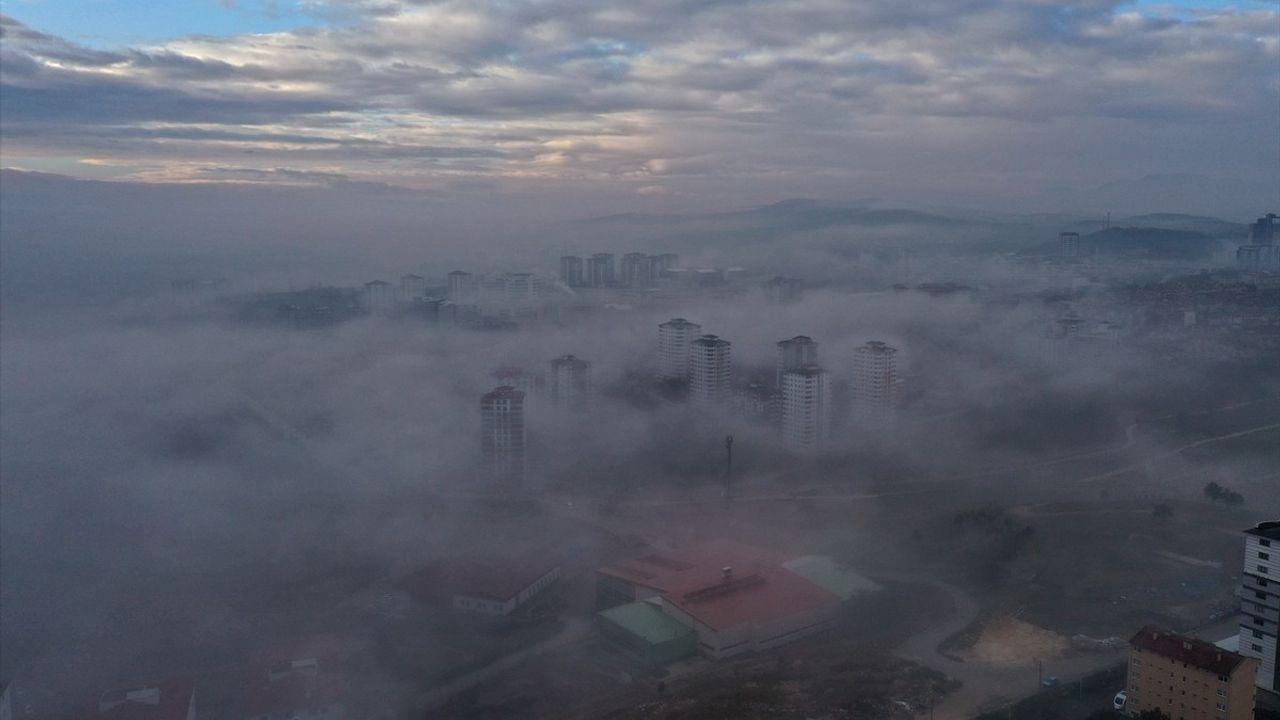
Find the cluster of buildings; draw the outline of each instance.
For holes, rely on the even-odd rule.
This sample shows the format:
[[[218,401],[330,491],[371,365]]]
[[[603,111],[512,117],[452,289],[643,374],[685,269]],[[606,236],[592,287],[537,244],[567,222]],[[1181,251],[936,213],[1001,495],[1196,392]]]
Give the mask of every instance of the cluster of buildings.
[[[691,403],[702,408],[722,407],[734,401],[749,415],[779,425],[786,444],[793,449],[803,451],[818,448],[831,437],[835,420],[832,381],[829,373],[818,361],[819,343],[807,336],[798,336],[777,342],[778,361],[773,386],[753,382],[742,393],[735,392],[732,375],[731,343],[715,335],[701,334],[702,326],[683,318],[675,318],[659,325],[659,360],[662,379],[687,381]],[[855,417],[862,425],[879,426],[892,422],[899,406],[898,350],[880,341],[871,341],[853,351],[851,384]]]
[[[596,253],[585,258],[578,256],[567,255],[560,258],[559,278],[564,285],[571,288],[649,288],[657,286],[658,282],[679,265],[679,255],[672,253],[652,255],[636,252],[623,254],[620,264],[612,253]]]
[[[774,384],[754,383],[739,391],[734,385],[731,342],[715,335],[703,333],[703,326],[684,318],[674,318],[658,326],[658,379],[687,385],[689,405],[705,412],[720,412],[733,408],[776,427],[785,446],[800,453],[820,449],[832,436],[837,417],[834,407],[832,375],[818,362],[818,342],[804,335],[777,342],[778,359]],[[498,386],[481,397],[481,453],[487,476],[502,485],[520,486],[527,470],[526,404],[548,393],[553,406],[571,414],[584,414],[592,408],[594,392],[589,362],[572,354],[551,360],[550,391],[546,392],[545,374],[516,367],[501,367],[490,374]],[[895,421],[899,404],[898,350],[880,341],[869,341],[853,352],[850,382],[854,420],[865,428],[887,427]]]
[[[697,654],[715,659],[731,657],[742,653],[770,649],[830,628],[845,600],[879,590],[879,586],[820,555],[794,556],[721,541],[673,552],[650,552],[597,570],[597,630],[621,649],[645,663],[659,666]]]
[[[1115,708],[1134,718],[1145,712],[1156,710],[1171,718],[1187,720],[1252,720],[1259,695],[1266,693],[1272,706],[1280,704],[1277,688],[1280,683],[1280,668],[1277,664],[1277,627],[1280,622],[1280,557],[1275,554],[1280,545],[1280,521],[1268,521],[1245,530],[1244,562],[1240,588],[1241,608],[1239,633],[1215,643],[1148,626],[1141,629],[1130,641],[1126,687],[1115,699]]]
[[[488,477],[500,484],[519,486],[524,480],[526,469],[526,403],[544,394],[545,380],[543,373],[516,367],[502,367],[490,374],[500,384],[481,398],[481,453]],[[551,375],[550,398],[552,405],[572,414],[581,415],[589,411],[593,404],[594,391],[590,362],[571,354],[551,359]]]
[[[595,253],[587,257],[568,255],[560,257],[559,280],[564,286],[573,289],[651,289],[661,287],[686,288],[707,288],[725,285],[737,285],[746,275],[746,269],[741,267],[713,268],[689,268],[680,266],[680,256],[674,253],[650,254],[630,251],[618,258],[613,253]]]

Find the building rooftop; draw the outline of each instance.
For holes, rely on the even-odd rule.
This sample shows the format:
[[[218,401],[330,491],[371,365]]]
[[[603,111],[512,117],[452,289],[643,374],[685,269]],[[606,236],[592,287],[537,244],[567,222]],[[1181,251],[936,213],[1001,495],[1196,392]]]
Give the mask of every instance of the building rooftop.
[[[843,599],[881,590],[881,586],[873,581],[837,563],[828,557],[820,555],[805,555],[782,563],[783,567],[807,579]]]
[[[1146,626],[1130,639],[1131,646],[1219,675],[1230,675],[1245,658],[1235,653],[1218,647],[1208,642],[1184,636],[1152,626]]]
[[[571,354],[555,358],[550,362],[554,367],[567,366],[579,368],[589,365],[588,362]]]
[[[1245,533],[1265,538],[1271,540],[1280,540],[1280,520],[1268,521],[1258,523],[1255,527],[1244,530]]]
[[[764,565],[757,568],[730,569],[728,573],[719,573],[713,578],[701,573],[688,577],[689,582],[678,586],[663,595],[664,600],[714,630],[722,630],[746,624],[764,625],[793,615],[840,604],[840,598],[801,576],[778,565]]]
[[[646,555],[600,568],[597,572],[661,592],[665,592],[687,583],[686,577],[696,575],[709,581],[719,577],[721,568],[728,566],[744,569],[769,564],[778,564],[788,558],[784,555],[727,541],[721,540],[686,549],[679,553],[650,552]]]
[[[896,349],[888,345],[882,341],[870,341],[858,348],[855,352],[867,352],[883,354],[888,354],[897,353]]]
[[[194,682],[186,678],[171,678],[154,684],[109,690],[88,700],[82,717],[100,720],[186,720],[194,692]]]
[[[674,318],[666,322],[660,324],[660,327],[679,327],[683,328],[688,327],[700,327],[700,326],[684,318]]]
[[[500,386],[483,396],[482,400],[497,400],[501,399],[522,400],[526,394],[510,386]]]
[[[645,641],[655,645],[677,639],[689,635],[693,630],[666,614],[652,602],[638,601],[607,609],[597,614]]]
[[[681,610],[707,626],[719,630],[747,623],[764,624],[795,614],[840,603],[860,580],[874,586],[869,580],[848,578],[838,579],[834,564],[827,560],[829,567],[813,556],[797,558],[728,541],[716,541],[675,554],[653,553],[599,569],[599,573],[652,589],[663,597],[663,602]]]

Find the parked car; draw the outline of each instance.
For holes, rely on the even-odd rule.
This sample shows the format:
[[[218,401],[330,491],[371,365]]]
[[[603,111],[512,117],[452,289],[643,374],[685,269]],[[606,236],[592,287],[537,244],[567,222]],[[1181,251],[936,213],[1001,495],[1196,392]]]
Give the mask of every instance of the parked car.
[[[1121,690],[1113,697],[1113,708],[1118,711],[1124,710],[1127,703],[1127,693],[1125,690]]]

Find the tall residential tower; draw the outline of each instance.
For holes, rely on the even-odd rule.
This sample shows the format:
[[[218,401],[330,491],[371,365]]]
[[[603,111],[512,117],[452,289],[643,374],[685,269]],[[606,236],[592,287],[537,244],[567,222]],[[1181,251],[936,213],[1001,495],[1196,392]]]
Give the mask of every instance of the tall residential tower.
[[[690,396],[694,405],[706,408],[721,407],[731,399],[731,343],[714,335],[704,335],[692,342],[690,364]]]
[[[510,386],[501,386],[484,395],[481,400],[481,446],[484,463],[491,479],[505,484],[520,485],[524,480],[526,440],[524,417],[524,393]]]
[[[778,361],[776,375],[776,381],[779,387],[782,387],[783,374],[787,371],[817,364],[818,343],[814,341],[809,337],[801,335],[777,343],[778,353]]]
[[[1260,660],[1256,681],[1257,686],[1275,693],[1280,685],[1280,668],[1277,664],[1277,629],[1280,624],[1280,520],[1261,523],[1244,531],[1246,539],[1241,591],[1242,609],[1238,650],[1242,655]]]
[[[897,350],[881,341],[871,341],[854,351],[853,388],[853,411],[858,420],[867,425],[878,426],[890,424],[896,416],[898,404],[898,385]]]
[[[701,332],[701,326],[683,318],[675,318],[659,325],[659,353],[660,375],[663,379],[676,380],[688,380],[690,376],[691,347],[694,340]]]
[[[590,363],[573,355],[566,355],[551,360],[551,393],[553,403],[558,407],[577,412],[588,410],[591,406],[592,394],[591,367]]]
[[[801,452],[814,450],[820,446],[830,437],[831,423],[831,400],[830,385],[826,371],[816,365],[809,364],[784,370],[781,375],[782,419],[783,436],[788,447]]]

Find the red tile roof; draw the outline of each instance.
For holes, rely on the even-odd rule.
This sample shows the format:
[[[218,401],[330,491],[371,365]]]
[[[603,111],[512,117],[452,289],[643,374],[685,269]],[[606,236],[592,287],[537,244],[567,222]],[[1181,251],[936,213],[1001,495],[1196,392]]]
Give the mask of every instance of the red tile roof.
[[[1130,641],[1131,646],[1220,675],[1230,675],[1245,658],[1239,654],[1222,649],[1211,643],[1177,634],[1172,632],[1151,626],[1144,626]]]
[[[709,581],[718,577],[722,567],[732,567],[743,573],[765,565],[776,565],[790,558],[781,554],[728,541],[721,540],[669,554],[653,552],[644,556],[600,568],[599,573],[662,592],[690,582],[687,578],[696,576],[701,579],[694,582]]]
[[[664,601],[683,611],[714,630],[723,630],[745,624],[761,625],[822,608],[834,608],[842,602],[839,597],[791,571],[777,565],[765,565],[742,574],[735,570],[726,578],[717,571],[713,576],[703,573],[690,576],[688,583],[676,586],[663,594]]]
[[[840,604],[839,597],[780,565],[791,556],[726,541],[717,541],[676,554],[652,554],[599,569],[601,574],[653,589],[668,603],[715,630],[721,630],[746,623],[765,624],[797,614]]]
[[[171,678],[153,684],[110,690],[86,699],[80,716],[86,720],[185,720],[194,694],[194,681],[186,678]]]

